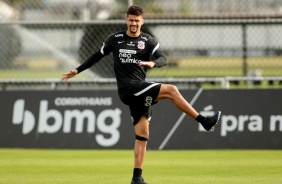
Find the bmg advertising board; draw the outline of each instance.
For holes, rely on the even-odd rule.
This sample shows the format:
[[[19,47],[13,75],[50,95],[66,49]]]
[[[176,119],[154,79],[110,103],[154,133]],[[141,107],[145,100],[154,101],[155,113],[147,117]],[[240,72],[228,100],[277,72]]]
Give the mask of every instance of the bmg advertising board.
[[[82,148],[105,149],[129,149],[133,148],[135,136],[128,107],[121,102],[115,90],[94,90],[90,91],[0,91],[0,147],[9,148],[17,147],[24,148]],[[282,90],[203,90],[182,90],[183,97],[191,102],[194,108],[206,117],[212,115],[219,110],[223,112],[219,123],[213,132],[206,132],[195,120],[179,111],[169,100],[163,100],[153,106],[153,114],[150,125],[150,139],[148,143],[148,149],[247,149],[282,149],[282,125]]]

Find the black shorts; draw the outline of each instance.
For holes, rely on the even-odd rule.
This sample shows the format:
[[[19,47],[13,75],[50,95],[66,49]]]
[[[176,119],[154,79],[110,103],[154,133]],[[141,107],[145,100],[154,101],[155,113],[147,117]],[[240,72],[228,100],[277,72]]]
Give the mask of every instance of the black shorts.
[[[129,106],[130,111],[133,125],[136,125],[142,116],[145,115],[150,122],[152,111],[151,106],[156,103],[155,101],[158,96],[160,90],[161,84],[159,83],[145,82],[135,88],[133,93],[128,93],[128,94],[121,97],[122,102]]]

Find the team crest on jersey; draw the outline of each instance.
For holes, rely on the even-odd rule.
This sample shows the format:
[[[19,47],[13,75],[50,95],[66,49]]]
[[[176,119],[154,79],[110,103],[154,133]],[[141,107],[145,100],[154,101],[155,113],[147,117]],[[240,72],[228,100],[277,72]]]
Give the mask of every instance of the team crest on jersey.
[[[145,47],[145,42],[143,41],[138,41],[138,46],[137,44],[138,49],[139,49],[143,50]]]

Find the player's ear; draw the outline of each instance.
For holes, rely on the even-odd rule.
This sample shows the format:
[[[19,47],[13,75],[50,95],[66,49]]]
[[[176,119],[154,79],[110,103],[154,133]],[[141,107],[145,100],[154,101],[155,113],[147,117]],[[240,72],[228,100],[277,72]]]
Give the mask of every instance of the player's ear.
[[[142,25],[143,25],[145,21],[144,20],[142,17],[141,24]]]

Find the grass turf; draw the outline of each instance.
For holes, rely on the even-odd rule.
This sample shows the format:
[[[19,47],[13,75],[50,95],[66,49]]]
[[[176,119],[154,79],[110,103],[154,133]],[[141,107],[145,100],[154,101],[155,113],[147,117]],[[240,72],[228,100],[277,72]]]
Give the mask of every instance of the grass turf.
[[[143,173],[143,175],[147,182],[154,184],[178,184],[183,183],[187,184],[212,183],[220,184],[265,183],[282,183],[282,150],[185,150],[179,151],[148,151]],[[40,183],[44,184],[55,183],[83,183],[108,184],[117,183],[124,184],[129,183],[132,175],[133,159],[133,150],[72,150],[36,149],[0,149],[0,183],[9,184],[34,184]]]
[[[167,56],[168,62],[170,66],[154,69],[148,71],[148,77],[160,77],[169,78],[173,77],[177,78],[186,77],[213,77],[236,76],[244,76],[243,65],[243,61],[242,57],[179,57]],[[13,62],[17,69],[0,69],[0,79],[7,79],[11,78],[22,79],[39,78],[37,79],[48,78],[60,78],[62,74],[69,70],[64,69],[60,69],[60,63],[54,59],[50,58],[40,58],[34,59],[18,58]],[[278,56],[267,56],[265,57],[248,57],[246,63],[248,70],[257,70],[261,72],[263,76],[282,76],[282,63],[281,61],[282,57]],[[82,73],[76,77],[83,79],[87,78],[86,74]]]

